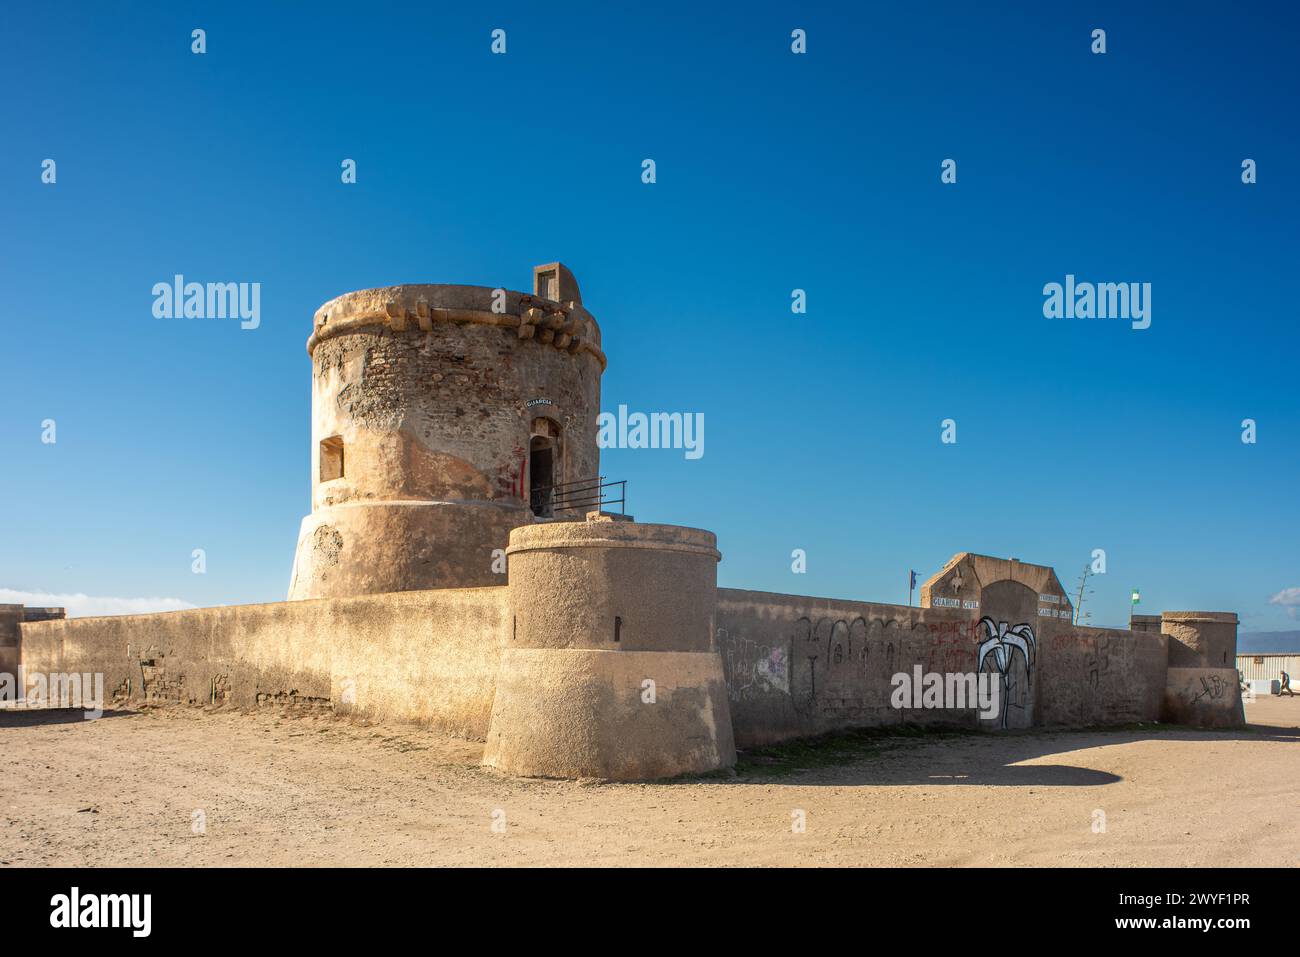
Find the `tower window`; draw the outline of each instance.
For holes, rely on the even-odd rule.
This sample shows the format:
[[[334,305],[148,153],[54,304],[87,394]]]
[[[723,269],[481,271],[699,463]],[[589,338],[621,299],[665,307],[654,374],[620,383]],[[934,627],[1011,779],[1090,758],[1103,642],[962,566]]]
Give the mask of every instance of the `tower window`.
[[[344,446],[341,436],[334,436],[320,441],[319,467],[320,475],[320,481],[324,482],[342,478],[344,474]]]

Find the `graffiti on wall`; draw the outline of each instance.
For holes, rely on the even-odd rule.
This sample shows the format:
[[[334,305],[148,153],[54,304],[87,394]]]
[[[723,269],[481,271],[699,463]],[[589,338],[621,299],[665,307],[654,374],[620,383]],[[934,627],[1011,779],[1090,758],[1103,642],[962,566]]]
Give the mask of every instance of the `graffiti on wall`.
[[[1036,648],[1036,639],[1032,628],[1027,622],[1011,626],[1006,622],[997,622],[985,615],[979,622],[985,633],[978,647],[976,670],[982,671],[986,663],[991,663],[1001,682],[1001,712],[998,726],[1004,729],[1008,727],[1008,715],[1011,708],[1024,709],[1028,707]]]
[[[869,667],[882,657],[892,658],[894,644],[884,638],[899,623],[893,619],[840,618],[822,617],[816,620],[806,616],[794,621],[790,641],[791,680],[789,689],[795,712],[806,715],[816,713],[858,716],[878,704],[867,692],[870,683],[864,679]],[[882,639],[876,643],[884,646],[873,655],[868,637],[874,628]]]
[[[1039,647],[1051,658],[1050,676],[1047,669],[1036,664],[1035,691],[1050,695],[1038,717],[1046,723],[1099,723],[1113,721],[1138,721],[1153,718],[1152,703],[1163,695],[1164,681],[1163,661],[1156,667],[1149,656],[1159,651],[1158,640],[1128,637],[1123,632],[1086,629],[1063,628],[1048,635],[1038,634]]]
[[[735,700],[745,700],[751,697],[774,692],[789,694],[789,663],[787,649],[784,644],[764,645],[741,636],[730,635],[727,630],[719,628],[717,632],[718,641],[723,654],[725,678],[729,696]]]
[[[980,630],[977,622],[944,621],[915,625],[912,631],[925,633],[925,665],[927,670],[942,673],[971,671],[975,664],[976,649],[980,638]]]
[[[1029,723],[1038,639],[1030,623],[1013,624],[985,617],[975,621],[902,622],[893,618],[802,616],[790,624],[784,638],[764,643],[718,628],[717,635],[724,662],[729,698],[739,703],[775,694],[788,697],[795,712],[807,716],[861,717],[888,711],[889,676],[904,666],[922,665],[926,670],[941,673],[989,672],[998,676],[1000,711],[993,721],[996,727],[1005,728]],[[1099,677],[1109,669],[1107,661],[1095,662]]]
[[[1199,687],[1194,685],[1188,688],[1187,695],[1192,705],[1202,701],[1213,702],[1220,700],[1228,693],[1233,684],[1229,679],[1217,674],[1199,676]]]
[[[830,616],[803,616],[786,625],[781,638],[755,641],[722,627],[715,632],[723,655],[729,697],[735,702],[758,700],[771,695],[788,697],[796,714],[854,719],[889,712],[889,676],[904,665],[921,664],[930,671],[974,671],[980,630],[976,621],[909,622],[888,617]]]
[[[1108,675],[1110,667],[1110,655],[1115,646],[1116,640],[1111,636],[1101,636],[1094,641],[1092,652],[1088,660],[1089,674],[1089,686],[1094,690],[1098,689],[1103,677]]]

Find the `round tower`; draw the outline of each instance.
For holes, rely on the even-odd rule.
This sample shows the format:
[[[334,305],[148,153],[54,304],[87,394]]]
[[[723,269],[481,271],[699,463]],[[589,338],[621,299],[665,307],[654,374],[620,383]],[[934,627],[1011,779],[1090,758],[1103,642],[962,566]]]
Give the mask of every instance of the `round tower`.
[[[577,283],[563,264],[555,263],[534,269],[534,293],[460,285],[404,285],[350,292],[326,303],[316,313],[307,348],[312,360],[312,511],[302,522],[288,597],[293,600],[420,589],[505,584],[504,563],[499,559],[511,529],[551,515],[551,487],[564,483],[598,475],[597,420],[604,359],[597,322],[582,305]]]
[[[528,776],[643,780],[709,771],[735,764],[735,746],[722,662],[714,638],[717,550],[714,534],[700,529],[606,520],[517,527],[510,535],[509,632],[500,660],[484,763],[510,773]]]

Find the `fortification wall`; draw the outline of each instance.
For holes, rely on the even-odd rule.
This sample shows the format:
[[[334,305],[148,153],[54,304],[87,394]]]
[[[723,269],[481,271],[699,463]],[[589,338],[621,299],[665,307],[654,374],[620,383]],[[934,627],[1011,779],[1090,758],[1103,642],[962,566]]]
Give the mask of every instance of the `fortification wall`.
[[[10,695],[19,696],[19,668],[22,658],[21,627],[23,623],[62,619],[66,616],[66,610],[61,607],[26,606],[19,604],[0,604],[0,690],[6,700]]]
[[[480,741],[486,736],[506,615],[506,588],[492,587],[398,593],[284,603],[204,608],[157,614],[73,619],[23,624],[23,666],[28,673],[103,672],[106,706],[127,703],[228,704],[243,707],[292,705],[327,708],[374,719],[417,723]]]
[[[996,726],[994,722],[982,722],[975,710],[931,710],[891,706],[892,676],[901,672],[969,673],[977,671],[977,650],[986,633],[980,621],[985,610],[997,616],[999,609],[957,610],[855,602],[719,588],[717,636],[724,663],[737,744],[746,747],[847,728],[908,723],[976,728]],[[1111,629],[1077,628],[1064,621],[1042,617],[1028,620],[1037,636],[1033,667],[1017,675],[1010,692],[1010,727],[1154,721],[1160,719],[1168,649],[1164,636]]]
[[[958,610],[920,608],[718,588],[717,641],[724,663],[736,741],[743,748],[852,727],[881,726],[904,723],[979,726],[975,710],[961,712],[892,708],[890,701],[892,675],[919,664],[927,671],[974,671],[979,630],[978,619]]]
[[[413,722],[472,740],[485,740],[490,719],[499,657],[510,627],[505,586],[398,593],[322,602],[332,607],[333,620],[345,625],[334,633],[331,649],[333,697],[337,711],[374,719]],[[354,682],[354,695],[345,694],[348,681]]]
[[[491,741],[490,728],[499,726],[491,762],[527,773],[563,773],[526,762],[573,757],[564,748],[533,741],[539,728],[580,756],[601,759],[580,773],[647,775],[696,769],[676,762],[691,749],[660,754],[670,735],[719,745],[704,764],[727,764],[732,728],[736,745],[750,747],[850,728],[902,724],[977,728],[1099,724],[1161,720],[1205,726],[1236,726],[1243,722],[1234,669],[1170,667],[1169,634],[1078,627],[1034,607],[1033,593],[985,587],[976,609],[922,608],[730,589],[712,589],[713,545],[709,533],[610,523],[606,528],[563,523],[516,530],[511,586],[416,591],[130,616],[21,623],[22,665],[30,673],[104,673],[105,704],[166,703],[320,707],[377,720],[415,723],[474,740]],[[1011,655],[1004,677],[1007,714],[983,719],[974,708],[893,707],[894,676],[899,673],[969,674],[994,667],[991,653],[979,665],[979,650],[999,627],[1014,635],[1027,624],[1035,634],[1028,668]],[[642,695],[647,676],[659,686],[655,712],[647,711]],[[689,723],[707,712],[708,735]]]
[[[1168,656],[1167,639],[1160,634],[1074,626],[1067,622],[1045,623],[1041,625],[1037,681],[1037,725],[1082,725],[1156,721],[1160,719]]]

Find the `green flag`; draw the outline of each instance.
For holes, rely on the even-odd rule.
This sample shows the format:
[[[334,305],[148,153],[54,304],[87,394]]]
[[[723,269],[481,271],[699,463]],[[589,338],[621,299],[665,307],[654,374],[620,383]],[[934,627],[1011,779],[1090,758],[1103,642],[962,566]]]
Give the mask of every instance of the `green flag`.
[[[1131,600],[1133,605],[1137,605],[1140,601],[1140,591],[1135,587],[1132,591]]]

